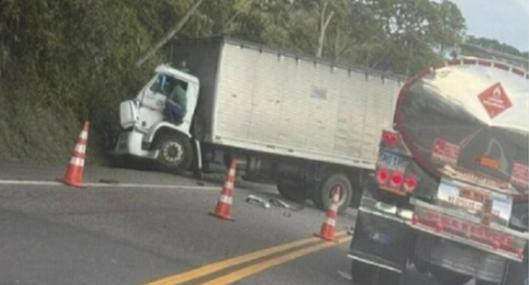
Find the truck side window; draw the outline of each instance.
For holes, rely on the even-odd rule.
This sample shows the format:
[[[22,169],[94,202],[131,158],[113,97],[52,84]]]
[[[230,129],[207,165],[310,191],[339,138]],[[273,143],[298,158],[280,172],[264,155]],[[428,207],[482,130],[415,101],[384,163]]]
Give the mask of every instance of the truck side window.
[[[160,74],[150,88],[151,91],[161,94],[165,96],[169,96],[173,91],[177,85],[178,85],[186,91],[187,89],[187,82],[179,80],[173,77],[166,74]]]

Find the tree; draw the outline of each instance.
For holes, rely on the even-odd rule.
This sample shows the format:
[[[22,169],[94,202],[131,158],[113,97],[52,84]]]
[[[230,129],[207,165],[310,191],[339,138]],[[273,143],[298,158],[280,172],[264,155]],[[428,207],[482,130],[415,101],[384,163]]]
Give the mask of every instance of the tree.
[[[201,4],[203,0],[197,0],[179,21],[156,43],[153,47],[149,49],[145,55],[137,61],[136,66],[139,67],[147,60],[151,57],[164,45],[178,33],[182,28],[189,20],[191,16],[198,8]]]
[[[431,39],[429,41],[433,43],[434,47],[438,49],[438,53],[442,56],[444,56],[447,48],[453,48],[459,45],[463,40],[465,32],[465,21],[460,11],[454,3],[445,0],[440,3],[434,2],[431,3],[431,11],[428,18],[429,22],[430,35]]]

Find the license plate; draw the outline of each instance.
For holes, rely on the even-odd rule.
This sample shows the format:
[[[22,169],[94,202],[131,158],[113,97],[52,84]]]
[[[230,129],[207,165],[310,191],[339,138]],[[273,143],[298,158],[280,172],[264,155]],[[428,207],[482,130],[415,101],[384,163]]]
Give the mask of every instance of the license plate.
[[[471,186],[458,182],[447,179],[442,179],[437,195],[437,199],[452,206],[463,210],[474,215],[479,216],[488,211],[494,216],[500,219],[504,225],[510,218],[512,206],[512,198],[506,195],[487,191],[475,186]],[[488,200],[490,203],[487,207]]]
[[[382,165],[383,167],[395,170],[402,170],[406,168],[407,160],[398,155],[397,155],[393,153],[385,151],[381,153],[378,163]]]

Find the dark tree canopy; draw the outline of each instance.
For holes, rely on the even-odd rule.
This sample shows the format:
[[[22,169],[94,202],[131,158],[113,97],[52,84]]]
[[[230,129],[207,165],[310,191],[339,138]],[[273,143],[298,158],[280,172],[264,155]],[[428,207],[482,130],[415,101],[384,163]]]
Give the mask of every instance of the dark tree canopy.
[[[133,0],[110,1],[102,0],[78,0],[60,1],[50,0],[30,1],[0,0],[0,96],[12,100],[25,100],[42,107],[72,110],[80,118],[92,117],[96,128],[104,129],[115,115],[119,102],[136,91],[155,65],[165,61],[167,49],[160,49],[139,68],[134,64],[186,15],[197,0],[159,0],[155,1]],[[418,71],[439,61],[463,41],[465,33],[465,21],[458,8],[451,1],[407,0],[204,0],[177,32],[175,38],[193,38],[225,35],[259,43],[277,49],[313,56],[344,64],[353,64],[409,76]],[[520,56],[519,51],[494,40],[470,38],[471,42]],[[5,90],[24,90],[22,97],[11,95],[18,93]]]

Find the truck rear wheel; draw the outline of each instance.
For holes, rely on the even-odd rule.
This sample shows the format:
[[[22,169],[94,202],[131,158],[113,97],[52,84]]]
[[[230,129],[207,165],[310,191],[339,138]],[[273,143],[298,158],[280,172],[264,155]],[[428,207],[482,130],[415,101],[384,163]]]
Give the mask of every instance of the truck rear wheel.
[[[192,161],[192,149],[189,140],[181,135],[171,134],[166,134],[157,137],[154,143],[154,149],[158,150],[159,152],[156,163],[157,168],[163,171],[174,173],[180,173],[186,170],[188,170]]]
[[[338,187],[342,189],[340,197],[338,204],[338,212],[343,213],[349,206],[354,195],[351,183],[347,176],[341,173],[334,173],[326,177],[319,188],[315,191],[313,199],[314,202],[317,207],[325,211],[329,209],[331,205],[334,192]]]
[[[295,181],[287,180],[282,180],[277,182],[277,187],[278,191],[281,195],[283,197],[289,200],[299,203],[304,203],[305,200],[307,195],[306,196],[306,191],[300,183],[296,183]]]

